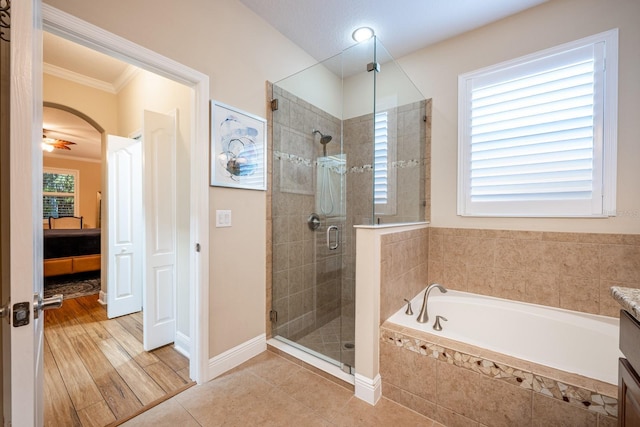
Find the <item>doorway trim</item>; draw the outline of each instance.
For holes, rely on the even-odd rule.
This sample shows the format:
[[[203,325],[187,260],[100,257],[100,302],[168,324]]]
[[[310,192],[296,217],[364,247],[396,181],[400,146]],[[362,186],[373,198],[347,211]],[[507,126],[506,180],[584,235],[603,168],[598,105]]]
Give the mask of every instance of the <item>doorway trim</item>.
[[[207,244],[209,235],[208,192],[208,160],[209,156],[208,133],[208,118],[209,76],[184,65],[46,4],[42,4],[43,30],[50,32],[74,42],[114,57],[192,88],[194,92],[191,122],[192,134],[190,148],[191,175],[190,180],[190,244],[192,248],[189,258],[189,268],[190,274],[189,289],[190,332],[192,345],[190,355],[190,377],[200,384],[209,380],[208,370],[209,328],[208,310],[209,302],[209,249]]]

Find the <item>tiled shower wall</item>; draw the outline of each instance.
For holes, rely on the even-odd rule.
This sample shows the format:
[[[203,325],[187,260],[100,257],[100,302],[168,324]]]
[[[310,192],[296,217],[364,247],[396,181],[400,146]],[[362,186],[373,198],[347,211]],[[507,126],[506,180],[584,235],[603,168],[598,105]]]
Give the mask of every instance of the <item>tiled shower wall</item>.
[[[425,100],[388,110],[388,139],[390,147],[395,147],[390,169],[395,175],[395,183],[390,190],[396,193],[396,206],[395,213],[376,216],[374,220],[380,219],[380,223],[397,223],[422,221],[428,218],[429,212],[430,168],[429,163],[430,155],[432,100]],[[367,166],[373,163],[373,114],[344,120],[345,151],[347,159],[347,193],[348,205],[345,232],[345,249],[343,281],[345,292],[355,290],[355,230],[353,225],[372,224],[373,211],[372,196],[372,172]],[[426,283],[426,252],[427,235],[424,230],[418,233],[409,232],[384,236],[382,244],[394,249],[388,252],[396,254],[393,262],[389,260],[388,267],[393,270],[394,277],[384,289],[388,289],[389,295],[382,294],[383,306],[388,305],[391,311],[396,294],[405,298],[409,291],[401,291],[406,288],[414,289],[417,283]],[[400,259],[397,254],[404,253],[405,244],[412,248],[409,258]],[[343,295],[343,301],[353,302],[354,295]],[[416,258],[419,249],[424,256]],[[353,313],[353,310],[346,310],[342,314]]]
[[[274,85],[272,97],[278,99],[279,108],[271,114],[273,129],[273,156],[271,192],[272,258],[272,289],[273,307],[278,313],[277,329],[273,332],[294,340],[340,315],[346,318],[344,324],[353,324],[355,312],[355,233],[353,226],[357,224],[372,224],[372,212],[373,114],[342,121]],[[395,212],[379,217],[383,223],[423,220],[428,210],[428,158],[430,138],[431,100],[415,103],[388,110],[389,145],[394,148],[390,169],[395,178]],[[309,214],[315,211],[316,175],[316,159],[322,155],[322,146],[319,142],[319,137],[312,134],[313,128],[334,137],[327,147],[327,155],[340,154],[341,130],[345,134],[344,152],[347,160],[344,178],[348,208],[346,217],[321,217],[322,226],[314,231],[309,230],[306,223]],[[340,229],[340,248],[330,252],[326,247],[326,228],[331,225],[338,225]],[[351,331],[344,330],[346,340]]]
[[[278,320],[273,335],[280,335],[295,340],[338,316],[340,308],[341,249],[329,252],[326,248],[326,227],[342,222],[340,218],[321,217],[322,225],[316,230],[311,230],[307,225],[307,218],[315,209],[315,160],[322,155],[322,146],[318,136],[311,133],[315,129],[334,137],[327,147],[328,155],[340,153],[340,120],[281,89],[274,85],[273,98],[278,99],[279,108],[271,113],[273,128],[273,153],[271,193],[272,255],[272,288],[273,308],[278,312]]]

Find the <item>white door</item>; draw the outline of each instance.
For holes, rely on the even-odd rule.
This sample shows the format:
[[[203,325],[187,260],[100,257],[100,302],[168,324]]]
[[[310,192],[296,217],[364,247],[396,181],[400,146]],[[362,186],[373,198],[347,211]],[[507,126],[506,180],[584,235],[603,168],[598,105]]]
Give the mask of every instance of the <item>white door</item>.
[[[143,245],[142,163],[142,142],[132,139],[109,135],[107,139],[107,165],[108,173],[106,194],[108,207],[107,224],[108,247],[107,260],[107,314],[109,318],[116,317],[140,311],[142,307],[143,269],[144,262]]]
[[[143,317],[143,339],[144,349],[148,351],[175,341],[176,315],[176,162],[176,116],[145,111],[143,123],[144,166],[145,241],[145,293]]]
[[[30,426],[43,425],[43,316],[34,317],[34,294],[42,295],[43,278],[42,273],[42,155],[40,147],[42,131],[41,52],[42,38],[39,0],[12,1],[10,13],[11,29],[8,33],[11,40],[9,49],[11,58],[9,90],[10,94],[9,119],[10,126],[9,151],[2,149],[2,224],[3,258],[2,279],[9,281],[9,296],[4,294],[2,304],[8,305],[4,311],[10,319],[10,324],[2,320],[3,358],[3,405],[5,425]]]

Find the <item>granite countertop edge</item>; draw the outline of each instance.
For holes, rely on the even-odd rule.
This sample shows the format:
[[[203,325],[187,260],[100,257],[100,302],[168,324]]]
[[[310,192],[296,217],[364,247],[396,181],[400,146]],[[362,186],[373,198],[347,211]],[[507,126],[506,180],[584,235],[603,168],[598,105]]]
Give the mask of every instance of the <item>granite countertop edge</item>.
[[[610,293],[613,298],[627,311],[639,321],[640,321],[640,289],[629,288],[616,286],[610,287]]]

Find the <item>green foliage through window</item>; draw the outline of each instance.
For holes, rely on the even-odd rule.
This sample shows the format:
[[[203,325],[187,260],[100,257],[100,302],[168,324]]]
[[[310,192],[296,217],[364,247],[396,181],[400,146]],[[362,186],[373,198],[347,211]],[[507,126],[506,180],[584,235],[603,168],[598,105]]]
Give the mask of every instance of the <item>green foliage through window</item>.
[[[62,171],[51,172],[45,171],[43,174],[43,218],[46,219],[51,216],[56,217],[71,216],[75,215],[76,190],[77,180],[77,171],[71,171],[65,173]]]
[[[43,175],[43,192],[64,193],[75,193],[75,176],[71,174],[46,173],[46,171]]]

